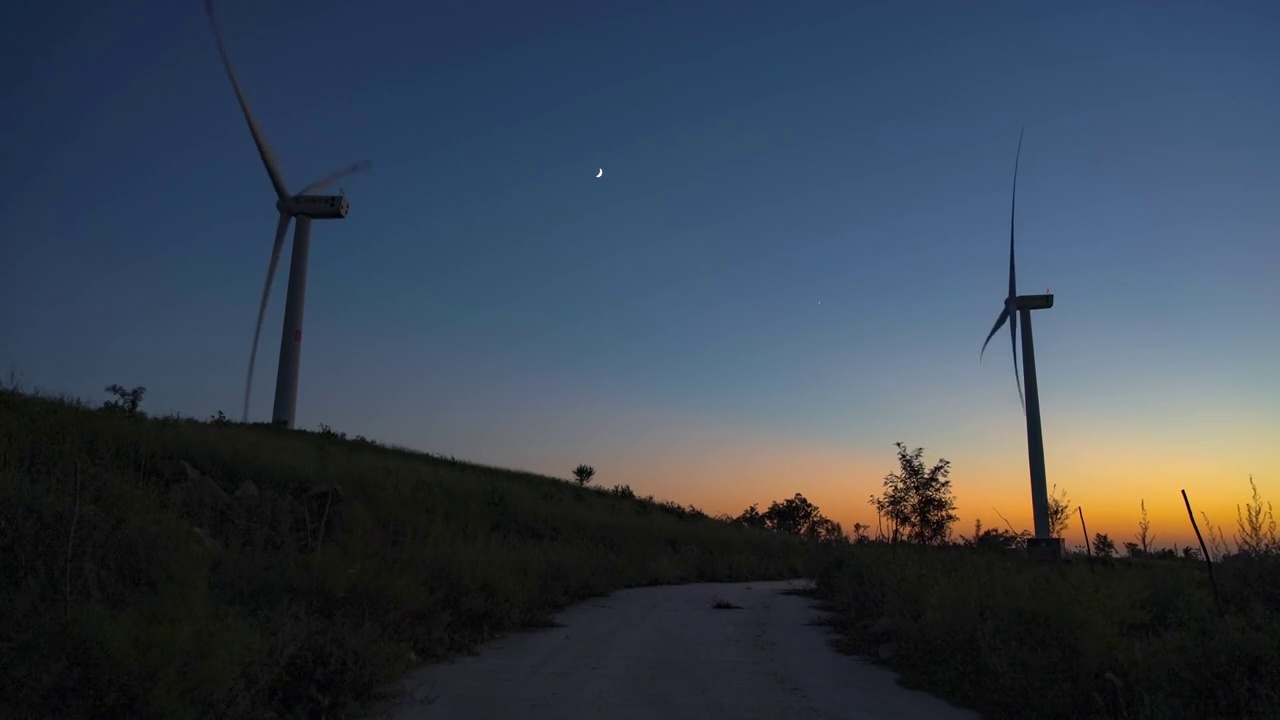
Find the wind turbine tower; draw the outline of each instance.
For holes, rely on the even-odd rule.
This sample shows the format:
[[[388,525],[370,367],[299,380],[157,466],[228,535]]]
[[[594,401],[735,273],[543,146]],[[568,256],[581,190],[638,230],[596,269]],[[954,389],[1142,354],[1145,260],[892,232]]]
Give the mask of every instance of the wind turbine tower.
[[[1016,381],[1018,377],[1017,335],[1018,325],[1022,328],[1023,379],[1027,388],[1024,401],[1021,382],[1018,388],[1026,422],[1035,536],[1028,541],[1028,551],[1032,556],[1054,558],[1062,555],[1062,539],[1051,537],[1049,522],[1049,503],[1032,329],[1031,313],[1036,310],[1048,309],[1053,306],[1053,294],[1017,295],[1014,232],[1017,174],[1022,138],[1020,133],[1014,171],[1010,223],[1009,283],[1004,308],[984,342],[980,358],[989,342],[1007,321],[1009,326]],[[1016,325],[1012,319],[1015,313],[1019,316]]]
[[[297,219],[291,259],[273,413],[273,423],[294,429],[300,369],[303,317],[311,224],[312,219],[344,219],[349,211],[348,201],[342,196],[313,194],[341,178],[369,167],[367,162],[355,163],[309,185],[295,195],[289,193],[276,160],[259,125],[250,110],[231,63],[215,19],[212,0],[205,0],[205,7],[223,64],[259,154],[276,194],[279,219],[255,327],[244,396],[242,420],[247,423],[255,357],[272,283],[290,221]]]

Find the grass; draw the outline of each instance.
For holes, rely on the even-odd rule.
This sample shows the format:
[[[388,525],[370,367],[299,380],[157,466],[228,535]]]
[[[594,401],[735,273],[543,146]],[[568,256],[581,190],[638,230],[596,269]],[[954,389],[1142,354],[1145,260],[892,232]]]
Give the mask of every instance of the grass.
[[[909,686],[921,688],[994,718],[1280,718],[1280,554],[1234,555],[1217,566],[1216,577],[1222,596],[1221,611],[1216,604],[1202,563],[1177,560],[1035,563],[1010,553],[956,546],[930,547],[871,543],[851,546],[818,574],[819,597],[832,606],[844,650],[884,660]]]
[[[634,497],[625,486],[611,491],[581,488],[560,480],[412,453],[336,436],[230,423],[146,418],[84,407],[81,402],[0,391],[0,618],[0,717],[287,718],[351,716],[383,698],[379,690],[414,666],[465,651],[506,630],[549,625],[552,614],[569,603],[629,586],[683,582],[781,579],[812,571],[815,548],[809,543],[707,517],[694,509]]]

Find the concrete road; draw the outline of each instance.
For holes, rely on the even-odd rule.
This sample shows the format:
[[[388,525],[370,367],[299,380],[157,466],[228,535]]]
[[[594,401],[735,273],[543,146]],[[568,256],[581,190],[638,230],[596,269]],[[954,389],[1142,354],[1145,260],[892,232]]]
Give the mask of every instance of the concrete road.
[[[555,617],[561,627],[517,633],[485,644],[477,655],[419,669],[404,682],[410,697],[387,715],[398,720],[452,719],[601,720],[818,719],[889,718],[920,720],[977,719],[977,713],[960,710],[926,694],[897,686],[892,672],[833,650],[831,629],[810,623],[821,616],[806,597],[784,594],[782,590],[807,586],[803,581],[701,584],[630,589],[571,607]],[[724,600],[742,609],[713,609],[716,600]]]

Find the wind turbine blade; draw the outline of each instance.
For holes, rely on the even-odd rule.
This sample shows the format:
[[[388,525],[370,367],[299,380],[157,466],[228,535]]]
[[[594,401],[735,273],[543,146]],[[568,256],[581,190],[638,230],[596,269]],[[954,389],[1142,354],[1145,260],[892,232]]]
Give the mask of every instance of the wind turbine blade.
[[[1010,231],[1009,288],[1005,312],[1009,319],[1012,351],[1015,369],[1015,379],[1017,384],[1020,401],[1025,413],[1026,409],[1025,402],[1021,386],[1021,381],[1018,364],[1017,343],[1017,324],[1016,320],[1017,304],[1015,249],[1016,186],[1021,146],[1025,130],[1024,126],[1020,132],[1014,167],[1011,202]]]
[[[280,201],[288,200],[289,195],[277,162],[267,142],[264,134],[251,112],[233,69],[215,19],[212,0],[205,0],[205,9],[210,22],[221,58],[251,133],[256,147]]]
[[[1018,364],[1017,341],[1017,323],[1014,316],[1015,312],[1016,299],[1011,302],[1011,306],[1005,310],[1009,318],[1011,345],[1015,369],[1015,379],[1017,384],[1020,401],[1025,413],[1026,409],[1025,402],[1021,385],[1021,378]]]
[[[1023,127],[1018,132],[1018,151],[1014,156],[1014,191],[1009,202],[1009,299],[1005,300],[1005,314],[1009,316],[1009,337],[1010,349],[1014,354],[1014,379],[1018,384],[1018,402],[1023,408],[1023,414],[1027,413],[1027,401],[1023,396],[1023,379],[1018,371],[1018,322],[1014,315],[1018,312],[1018,271],[1014,262],[1014,220],[1018,205],[1018,164],[1023,156],[1023,133],[1027,132],[1027,128]]]
[[[330,185],[334,182],[348,175],[367,170],[371,167],[371,162],[365,160],[350,165],[308,185],[297,194],[302,195],[306,195],[322,189]]]
[[[991,339],[999,330],[1006,320],[1010,318],[1007,306],[1006,309],[1001,312],[983,344],[980,354],[980,362],[986,347]]]
[[[242,421],[248,423],[249,406],[255,359],[274,274],[282,252],[283,245],[292,216],[285,211],[280,214],[267,274],[262,294],[252,343],[243,404]]]
[[[1016,208],[1016,187],[1021,145],[1025,128],[1020,133],[1014,168],[1010,223],[1010,248],[1009,271],[1009,298],[1017,298],[1014,242],[1014,224]]]

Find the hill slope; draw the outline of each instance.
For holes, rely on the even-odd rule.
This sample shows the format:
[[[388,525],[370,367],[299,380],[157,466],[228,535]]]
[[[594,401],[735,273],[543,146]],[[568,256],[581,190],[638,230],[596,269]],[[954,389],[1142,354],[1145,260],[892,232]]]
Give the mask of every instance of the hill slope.
[[[0,717],[333,717],[351,713],[415,664],[455,654],[503,630],[546,622],[552,612],[576,600],[629,586],[694,581],[777,579],[799,576],[811,568],[813,547],[794,539],[716,520],[694,511],[529,474],[483,467],[320,434],[217,422],[146,418],[0,390],[0,617]]]

